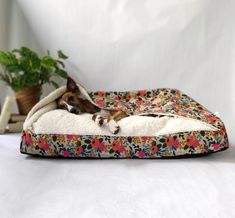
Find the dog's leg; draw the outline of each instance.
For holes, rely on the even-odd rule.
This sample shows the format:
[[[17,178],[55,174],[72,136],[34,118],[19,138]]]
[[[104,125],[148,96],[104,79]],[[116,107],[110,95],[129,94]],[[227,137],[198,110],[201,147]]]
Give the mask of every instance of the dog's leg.
[[[120,128],[116,121],[118,121],[128,116],[125,112],[121,111],[112,111],[102,110],[98,112],[94,114],[93,113],[92,119],[97,125],[102,126],[103,124],[107,124],[109,129],[113,134],[117,134],[119,132]]]
[[[102,126],[104,123],[104,119],[101,115],[97,114],[94,114],[92,117],[92,119],[97,125]]]
[[[98,125],[101,126],[106,123],[107,123],[108,118],[111,114],[110,115],[110,111],[104,110],[100,110],[100,111],[96,113],[92,116],[92,120]]]
[[[113,134],[117,134],[119,132],[120,128],[117,122],[118,121],[128,116],[125,112],[121,111],[116,112],[112,113],[113,114],[109,116],[107,120],[107,123],[110,130]]]

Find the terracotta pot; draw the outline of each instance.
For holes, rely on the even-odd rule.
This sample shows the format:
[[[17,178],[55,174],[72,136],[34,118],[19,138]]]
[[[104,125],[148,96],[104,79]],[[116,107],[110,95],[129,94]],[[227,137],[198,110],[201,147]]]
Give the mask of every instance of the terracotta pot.
[[[16,92],[15,92],[17,104],[18,105],[19,113],[23,115],[27,115],[28,113],[31,109],[40,99],[41,91],[41,87],[37,86],[38,87],[34,87],[26,88],[22,89]]]

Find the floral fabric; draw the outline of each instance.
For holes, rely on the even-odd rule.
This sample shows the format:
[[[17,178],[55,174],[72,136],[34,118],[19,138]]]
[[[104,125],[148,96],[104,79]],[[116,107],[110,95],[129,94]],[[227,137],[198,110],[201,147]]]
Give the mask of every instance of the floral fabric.
[[[120,110],[122,110],[129,114],[157,114],[176,115],[190,118],[200,120],[212,125],[218,129],[217,131],[203,131],[183,132],[165,135],[155,136],[131,136],[127,137],[119,136],[76,135],[40,134],[35,134],[29,131],[22,131],[21,153],[24,153],[45,156],[56,156],[86,158],[153,158],[170,157],[186,155],[203,154],[220,151],[228,148],[228,140],[225,128],[223,122],[217,117],[191,98],[179,91],[174,89],[156,89],[154,90],[144,90],[128,92],[97,92],[89,93],[94,102],[102,108]]]

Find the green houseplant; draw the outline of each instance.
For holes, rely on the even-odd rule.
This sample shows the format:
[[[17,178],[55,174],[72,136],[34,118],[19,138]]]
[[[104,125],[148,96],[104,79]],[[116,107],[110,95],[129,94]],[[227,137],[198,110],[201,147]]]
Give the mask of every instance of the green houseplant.
[[[16,99],[18,106],[20,114],[27,114],[32,107],[39,101],[41,93],[42,85],[46,83],[50,84],[57,88],[58,84],[53,80],[56,76],[57,77],[67,78],[67,72],[64,70],[65,66],[63,60],[69,58],[60,50],[57,52],[58,56],[57,60],[51,56],[49,50],[46,56],[40,57],[37,53],[26,47],[21,47],[21,48],[13,50],[9,52],[0,51],[0,63],[2,67],[2,72],[0,69],[0,80],[4,81],[8,85],[12,88],[16,95]]]

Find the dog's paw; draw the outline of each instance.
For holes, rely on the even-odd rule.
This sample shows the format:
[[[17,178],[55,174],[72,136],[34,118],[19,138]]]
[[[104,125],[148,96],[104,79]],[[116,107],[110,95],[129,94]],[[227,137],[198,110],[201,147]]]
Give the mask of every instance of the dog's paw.
[[[119,125],[113,120],[110,120],[108,123],[108,125],[110,132],[116,135],[119,131],[120,129]]]
[[[104,120],[102,116],[98,115],[93,115],[92,120],[93,118],[93,120],[98,126],[102,126],[104,124]]]

